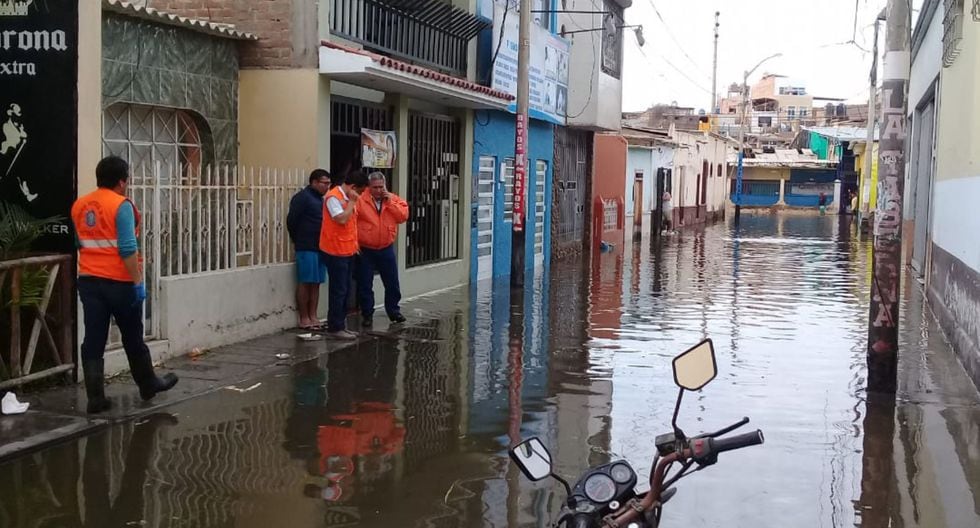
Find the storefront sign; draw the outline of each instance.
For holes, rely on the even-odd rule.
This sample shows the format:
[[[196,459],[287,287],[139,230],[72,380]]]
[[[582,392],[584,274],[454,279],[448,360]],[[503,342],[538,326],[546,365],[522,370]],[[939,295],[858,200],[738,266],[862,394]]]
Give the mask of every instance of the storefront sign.
[[[382,131],[363,129],[361,131],[362,155],[362,166],[366,168],[393,168],[396,156],[396,139],[394,131]]]
[[[58,222],[48,227],[45,235],[36,245],[35,250],[71,252],[74,248],[68,216],[76,195],[77,105],[77,41],[78,3],[72,1],[0,0],[0,130],[0,194],[3,200],[19,205],[35,218],[62,217]]]
[[[530,86],[529,99],[530,117],[565,126],[567,112],[569,56],[570,47],[567,41],[536,24],[532,24],[530,54],[529,82]],[[492,72],[492,87],[515,96],[517,92],[517,70],[519,45],[518,32],[519,14],[512,8],[504,19],[504,6],[494,3],[493,8],[493,22],[492,53],[497,53]],[[509,106],[509,111],[516,113],[516,101]],[[499,40],[503,30],[503,41]]]

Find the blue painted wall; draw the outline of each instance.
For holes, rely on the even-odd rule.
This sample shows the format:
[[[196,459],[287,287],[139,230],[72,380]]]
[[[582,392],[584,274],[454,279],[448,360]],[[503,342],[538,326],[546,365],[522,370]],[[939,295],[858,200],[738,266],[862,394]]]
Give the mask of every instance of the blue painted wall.
[[[504,221],[504,187],[501,181],[503,160],[514,157],[515,127],[515,115],[500,111],[479,111],[475,113],[474,126],[473,174],[476,179],[479,172],[479,157],[484,156],[495,157],[496,164],[494,211],[493,277],[510,275],[512,224]],[[529,170],[527,175],[528,201],[526,211],[525,261],[527,269],[534,269],[534,236],[538,231],[543,233],[543,250],[545,267],[550,262],[551,242],[552,174],[553,169],[554,125],[531,119],[529,128],[528,147]],[[545,210],[543,225],[536,225],[535,220],[537,174],[535,167],[538,160],[546,161],[548,165],[544,184]],[[471,280],[476,281],[478,275],[477,240],[476,210],[479,204],[474,196],[471,213],[471,256]]]

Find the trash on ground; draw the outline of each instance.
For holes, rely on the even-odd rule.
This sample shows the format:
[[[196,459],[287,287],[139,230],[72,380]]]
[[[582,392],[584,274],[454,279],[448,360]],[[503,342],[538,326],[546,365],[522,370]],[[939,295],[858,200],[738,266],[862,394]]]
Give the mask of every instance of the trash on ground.
[[[315,341],[323,339],[325,337],[321,334],[311,333],[306,333],[302,334],[298,334],[297,337],[302,340],[307,341]]]
[[[290,359],[291,355],[287,353],[278,353],[275,355],[276,359],[283,360],[285,360]]]
[[[225,387],[224,388],[228,390],[232,390],[240,393],[244,393],[256,389],[263,384],[259,382],[247,388],[239,388],[233,385]]]
[[[194,359],[204,355],[205,351],[200,348],[196,347],[195,347],[188,353],[188,357]]]
[[[26,413],[30,405],[28,402],[20,402],[17,398],[14,392],[7,392],[0,403],[0,407],[2,407],[2,413],[5,415],[14,415]]]

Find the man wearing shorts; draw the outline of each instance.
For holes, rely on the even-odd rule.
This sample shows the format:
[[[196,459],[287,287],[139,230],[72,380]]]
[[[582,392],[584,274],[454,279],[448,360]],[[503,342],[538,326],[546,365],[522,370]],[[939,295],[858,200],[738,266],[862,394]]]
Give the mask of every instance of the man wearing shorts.
[[[320,287],[326,280],[326,267],[319,249],[319,244],[323,210],[323,198],[330,185],[330,175],[326,170],[316,169],[311,173],[308,186],[296,194],[291,200],[287,217],[287,228],[291,239],[295,247],[298,283],[296,297],[299,316],[299,326],[304,329],[317,329],[321,325],[317,314]]]

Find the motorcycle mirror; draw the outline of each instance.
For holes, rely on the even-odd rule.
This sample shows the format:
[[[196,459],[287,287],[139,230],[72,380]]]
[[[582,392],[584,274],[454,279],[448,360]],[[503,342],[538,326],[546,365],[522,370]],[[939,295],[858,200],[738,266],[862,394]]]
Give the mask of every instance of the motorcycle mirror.
[[[552,475],[552,459],[550,453],[538,437],[534,437],[519,444],[510,450],[510,455],[512,459],[518,466],[524,475],[531,481],[539,481]]]
[[[683,389],[691,391],[700,390],[715,378],[717,374],[717,367],[712,340],[706,339],[673,359],[673,371],[675,384]]]

